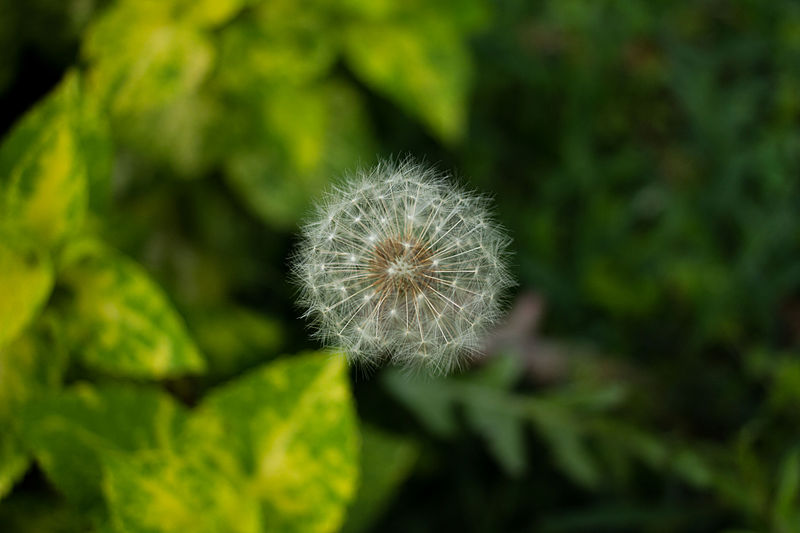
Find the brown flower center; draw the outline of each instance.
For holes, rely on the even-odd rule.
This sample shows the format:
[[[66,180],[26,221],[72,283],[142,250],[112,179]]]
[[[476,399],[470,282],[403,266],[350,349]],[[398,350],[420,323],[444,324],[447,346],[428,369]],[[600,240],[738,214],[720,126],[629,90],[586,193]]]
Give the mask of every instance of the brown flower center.
[[[435,278],[432,258],[433,254],[430,248],[412,239],[402,239],[391,237],[377,243],[373,249],[369,263],[369,269],[373,282],[379,292],[384,293],[392,291],[398,294],[410,293],[415,295],[428,287]]]

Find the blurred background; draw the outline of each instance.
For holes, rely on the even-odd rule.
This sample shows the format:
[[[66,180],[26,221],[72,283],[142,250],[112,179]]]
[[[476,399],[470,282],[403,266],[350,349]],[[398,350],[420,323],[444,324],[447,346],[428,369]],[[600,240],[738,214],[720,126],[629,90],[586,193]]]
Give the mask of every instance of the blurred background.
[[[372,429],[364,444],[363,473],[367,501],[347,521],[345,530],[393,532],[800,531],[800,4],[792,0],[699,0],[690,2],[614,0],[210,0],[206,1],[0,0],[0,131],[2,135],[72,69],[85,75],[86,91],[107,115],[114,148],[109,208],[94,219],[95,231],[144,266],[173,300],[209,363],[204,377],[169,380],[167,388],[190,404],[210,388],[279,354],[317,348],[295,308],[286,263],[311,202],[338,176],[390,156],[410,155],[454,173],[460,182],[494,197],[498,218],[513,236],[513,270],[519,284],[508,298],[508,319],[487,341],[486,352],[469,371],[451,378],[409,381],[391,369],[351,375],[360,422]],[[0,517],[18,526],[27,520],[15,495],[0,503]],[[24,478],[14,494],[37,495],[46,484],[35,470]]]

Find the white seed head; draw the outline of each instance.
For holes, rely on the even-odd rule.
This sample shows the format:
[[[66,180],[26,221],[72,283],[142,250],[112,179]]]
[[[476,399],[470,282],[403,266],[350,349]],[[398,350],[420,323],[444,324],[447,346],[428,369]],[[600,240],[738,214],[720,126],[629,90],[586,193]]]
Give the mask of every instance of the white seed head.
[[[487,211],[488,200],[457,188],[446,177],[422,165],[408,161],[383,163],[371,170],[358,172],[328,194],[318,206],[314,218],[303,227],[303,238],[294,257],[293,274],[300,287],[299,302],[316,325],[316,334],[326,343],[343,347],[350,361],[373,365],[387,358],[392,362],[442,375],[460,367],[478,348],[484,334],[498,319],[502,292],[512,284],[505,262],[509,241]]]

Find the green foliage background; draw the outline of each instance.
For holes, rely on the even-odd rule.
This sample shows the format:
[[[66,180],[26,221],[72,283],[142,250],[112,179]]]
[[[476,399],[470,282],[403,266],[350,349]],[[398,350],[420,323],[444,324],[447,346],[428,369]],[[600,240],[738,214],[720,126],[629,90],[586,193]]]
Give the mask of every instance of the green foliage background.
[[[0,532],[91,532],[629,531],[800,532],[800,5],[792,1],[472,0],[0,0],[0,434]],[[509,321],[492,337],[486,357],[464,374],[445,379],[412,379],[390,368],[369,376],[345,368],[342,356],[316,351],[293,304],[286,266],[298,225],[314,197],[342,173],[398,153],[425,158],[496,198],[498,217],[514,236],[514,271],[521,284],[509,298]]]

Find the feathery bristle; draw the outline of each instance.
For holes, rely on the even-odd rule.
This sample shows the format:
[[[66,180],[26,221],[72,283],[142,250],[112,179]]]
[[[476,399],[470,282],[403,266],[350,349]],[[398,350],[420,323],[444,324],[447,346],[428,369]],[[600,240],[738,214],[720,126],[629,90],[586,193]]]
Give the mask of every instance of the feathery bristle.
[[[294,258],[293,273],[301,288],[299,303],[307,309],[306,315],[314,320],[318,335],[326,343],[344,348],[350,361],[373,365],[385,359],[400,365],[423,368],[435,374],[446,374],[459,367],[479,346],[483,334],[498,319],[501,293],[512,284],[505,264],[506,248],[510,241],[488,215],[486,199],[453,187],[447,178],[422,165],[407,161],[400,163],[384,163],[367,172],[361,172],[333,190],[318,207],[315,218],[303,228],[303,239]]]

